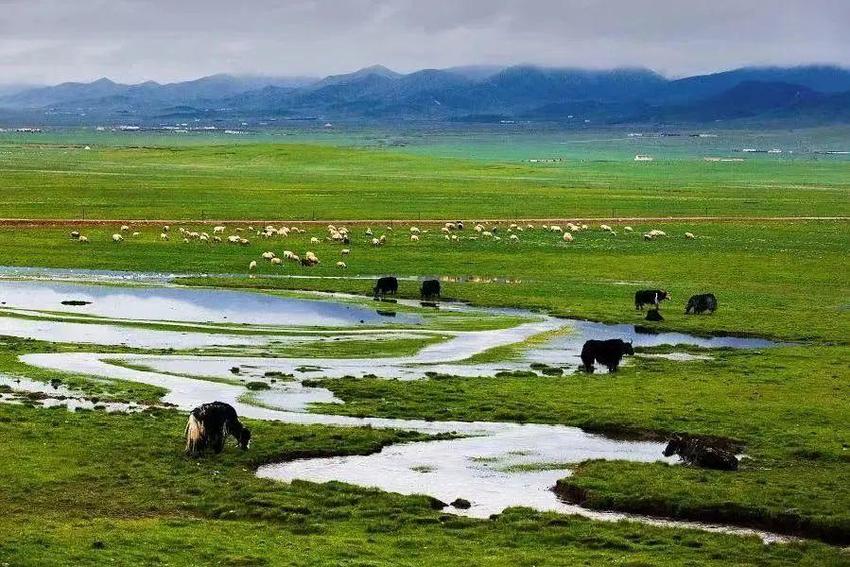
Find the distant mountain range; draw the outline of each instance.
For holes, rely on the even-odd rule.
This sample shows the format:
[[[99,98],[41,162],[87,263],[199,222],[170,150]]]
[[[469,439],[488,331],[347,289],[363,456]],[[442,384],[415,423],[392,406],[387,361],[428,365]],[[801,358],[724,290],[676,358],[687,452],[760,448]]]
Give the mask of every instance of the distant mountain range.
[[[451,121],[456,122],[540,121],[582,124],[720,124],[811,125],[829,123],[850,123],[850,70],[829,66],[743,68],[731,71],[672,80],[646,69],[628,68],[599,71],[570,68],[545,68],[525,65],[504,68],[483,66],[422,70],[404,75],[378,65],[351,73],[324,77],[247,77],[215,75],[187,82],[164,84],[152,82],[130,85],[116,83],[104,78],[90,83],[65,83],[49,87],[0,89],[0,121],[28,119],[43,123],[58,122],[156,125],[198,119],[228,122],[270,119],[287,120]]]

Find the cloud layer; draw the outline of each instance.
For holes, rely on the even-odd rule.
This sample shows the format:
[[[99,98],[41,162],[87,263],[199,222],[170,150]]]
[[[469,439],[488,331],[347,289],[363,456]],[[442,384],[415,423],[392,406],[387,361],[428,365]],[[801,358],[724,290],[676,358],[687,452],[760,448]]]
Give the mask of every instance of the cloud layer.
[[[320,75],[343,72],[378,63],[401,71],[458,65],[535,63],[540,65],[589,67],[644,66],[675,76],[756,64],[836,63],[850,67],[850,3],[846,0],[259,0],[77,0],[0,0],[0,82],[55,82],[109,77],[123,82],[182,80],[219,72],[280,75]]]

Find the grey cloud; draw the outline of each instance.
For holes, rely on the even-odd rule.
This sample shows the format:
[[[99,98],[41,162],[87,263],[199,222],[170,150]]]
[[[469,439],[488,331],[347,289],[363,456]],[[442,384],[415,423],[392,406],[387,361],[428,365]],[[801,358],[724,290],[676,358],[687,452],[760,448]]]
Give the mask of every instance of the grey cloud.
[[[435,0],[244,0],[240,2],[213,0],[0,0],[0,82],[86,80],[104,76],[123,81],[180,80],[217,72],[277,74],[323,74],[343,72],[379,62],[402,71],[476,63],[510,64],[521,63],[599,68],[624,65],[645,66],[674,76],[751,64],[850,63],[850,3],[845,0]]]

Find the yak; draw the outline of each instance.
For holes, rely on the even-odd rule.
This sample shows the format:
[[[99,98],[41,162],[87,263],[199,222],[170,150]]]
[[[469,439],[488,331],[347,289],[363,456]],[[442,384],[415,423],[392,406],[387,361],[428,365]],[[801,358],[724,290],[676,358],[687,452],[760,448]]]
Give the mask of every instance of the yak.
[[[634,355],[634,350],[631,342],[626,342],[620,339],[611,339],[607,340],[587,340],[582,348],[581,357],[585,370],[589,373],[594,373],[594,362],[598,362],[608,368],[609,372],[616,372],[624,355]]]
[[[421,298],[425,300],[436,298],[440,298],[441,294],[441,285],[439,280],[433,279],[428,280],[424,280],[421,285]]]
[[[398,288],[398,278],[391,276],[379,278],[374,286],[373,291],[375,297],[382,297],[386,295],[396,295]]]
[[[240,448],[244,450],[250,446],[251,434],[249,429],[241,424],[234,408],[228,404],[216,401],[216,402],[202,404],[191,411],[185,430],[186,442],[186,453],[191,456],[197,456],[203,454],[209,447],[217,454],[222,451],[228,435],[232,435],[237,441]]]
[[[711,293],[693,295],[688,302],[685,310],[685,314],[700,314],[705,312],[714,313],[717,308],[717,300],[715,295]]]
[[[663,453],[666,458],[676,454],[687,464],[710,469],[733,471],[738,470],[739,461],[732,447],[722,443],[694,436],[682,434],[675,434],[669,441]]]
[[[643,306],[647,304],[653,305],[657,310],[661,301],[671,299],[671,294],[665,290],[656,289],[652,290],[640,290],[635,293],[635,309],[643,310]]]

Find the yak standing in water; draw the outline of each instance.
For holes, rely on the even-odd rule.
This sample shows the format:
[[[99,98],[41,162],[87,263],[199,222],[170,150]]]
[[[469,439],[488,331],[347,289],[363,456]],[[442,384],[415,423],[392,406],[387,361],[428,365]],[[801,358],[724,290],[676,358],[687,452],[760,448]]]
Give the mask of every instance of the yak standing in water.
[[[589,373],[594,373],[594,362],[598,362],[608,368],[609,372],[616,372],[624,355],[634,355],[633,344],[619,339],[611,339],[607,340],[589,340],[585,342],[581,353],[581,357],[585,370]]]
[[[186,454],[193,456],[202,455],[209,447],[217,454],[222,452],[227,435],[231,435],[236,439],[239,446],[243,450],[248,448],[251,440],[251,433],[249,429],[241,424],[233,407],[223,402],[213,402],[200,405],[191,411],[185,431],[186,439]]]
[[[441,285],[439,280],[432,279],[430,280],[424,280],[421,285],[421,298],[424,300],[439,299],[441,296]]]

